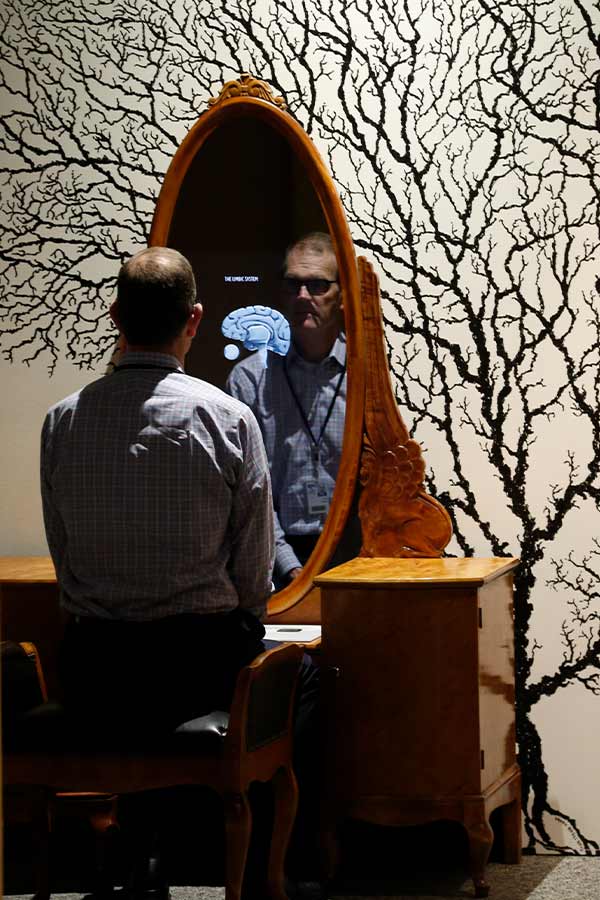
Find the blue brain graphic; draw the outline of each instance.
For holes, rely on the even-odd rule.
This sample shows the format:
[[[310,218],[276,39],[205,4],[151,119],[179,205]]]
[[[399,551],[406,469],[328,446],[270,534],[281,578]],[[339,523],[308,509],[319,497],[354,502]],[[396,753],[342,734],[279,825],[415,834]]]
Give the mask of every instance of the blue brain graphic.
[[[290,341],[290,330],[288,320],[279,312],[269,307],[257,305],[237,309],[231,312],[223,321],[221,327],[222,332],[225,337],[242,342],[244,347],[249,350],[258,350],[264,352],[266,366],[266,349],[284,356],[289,349]]]

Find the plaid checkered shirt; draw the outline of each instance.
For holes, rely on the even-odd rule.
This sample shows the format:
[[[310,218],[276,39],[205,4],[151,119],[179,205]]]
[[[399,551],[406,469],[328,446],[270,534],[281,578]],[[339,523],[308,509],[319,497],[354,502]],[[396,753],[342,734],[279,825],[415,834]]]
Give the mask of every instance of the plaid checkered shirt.
[[[240,606],[261,617],[271,589],[273,554],[273,517],[268,465],[257,421],[246,406],[209,384],[185,374],[176,358],[162,353],[125,353],[114,373],[98,380],[49,409],[43,428],[41,452],[41,487],[47,539],[58,576],[63,607],[74,614],[139,621],[183,613],[225,612]]]

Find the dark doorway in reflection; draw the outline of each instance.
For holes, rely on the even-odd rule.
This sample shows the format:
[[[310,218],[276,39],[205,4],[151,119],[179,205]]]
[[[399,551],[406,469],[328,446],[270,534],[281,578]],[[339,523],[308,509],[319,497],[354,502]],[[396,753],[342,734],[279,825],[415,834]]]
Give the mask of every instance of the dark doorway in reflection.
[[[199,299],[204,307],[204,322],[186,360],[186,370],[222,388],[234,362],[225,358],[224,349],[229,341],[221,334],[221,322],[232,310],[255,304],[279,308],[281,267],[286,247],[301,235],[314,230],[328,231],[318,197],[290,145],[276,130],[254,117],[242,117],[220,127],[207,138],[189,167],[179,193],[169,233],[168,245],[180,250],[190,261],[196,274]],[[240,360],[248,352],[240,347]]]

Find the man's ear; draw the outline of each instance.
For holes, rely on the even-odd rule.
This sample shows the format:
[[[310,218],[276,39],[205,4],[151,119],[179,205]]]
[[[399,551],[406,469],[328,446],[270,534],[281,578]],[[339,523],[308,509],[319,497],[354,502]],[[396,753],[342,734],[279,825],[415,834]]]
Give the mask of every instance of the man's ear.
[[[203,315],[203,306],[199,303],[195,303],[189,316],[186,332],[187,336],[194,338]]]
[[[121,328],[120,321],[118,311],[118,300],[114,300],[109,309],[109,314],[114,324],[120,332]]]

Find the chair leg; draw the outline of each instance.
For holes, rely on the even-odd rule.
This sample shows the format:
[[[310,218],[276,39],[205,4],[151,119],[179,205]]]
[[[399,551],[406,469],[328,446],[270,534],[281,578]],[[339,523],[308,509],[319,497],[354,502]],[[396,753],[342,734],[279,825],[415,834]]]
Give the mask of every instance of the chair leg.
[[[31,865],[35,900],[48,900],[51,894],[50,887],[51,880],[50,875],[50,844],[52,828],[51,801],[52,794],[44,787],[5,785],[3,793],[5,824],[14,823],[26,824],[30,830],[32,845],[32,856]]]
[[[113,893],[113,888],[109,842],[114,830],[118,829],[116,809],[118,799],[114,796],[99,801],[97,807],[91,809],[89,818],[94,834],[95,860],[95,885],[93,893],[95,898],[110,898]]]
[[[51,795],[48,791],[44,790],[36,795],[32,811],[32,833],[35,849],[35,889],[34,900],[49,900],[51,895],[50,882],[50,870],[51,866],[50,851],[50,845],[52,826],[51,803]]]
[[[108,843],[113,831],[118,828],[117,811],[117,795],[89,793],[60,792],[54,796],[53,814],[87,820],[92,828],[94,836],[95,864],[92,895],[97,900],[102,897],[109,898],[113,888],[110,870],[110,857]]]
[[[288,766],[279,770],[273,779],[274,795],[274,814],[268,866],[268,890],[270,900],[287,900],[284,883],[284,868],[285,858],[296,814],[298,802],[298,790],[297,783],[293,770]]]
[[[250,807],[247,795],[243,794],[227,794],[224,798],[225,827],[226,835],[225,888],[225,900],[240,900],[243,880],[249,846],[252,820]]]

